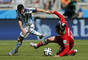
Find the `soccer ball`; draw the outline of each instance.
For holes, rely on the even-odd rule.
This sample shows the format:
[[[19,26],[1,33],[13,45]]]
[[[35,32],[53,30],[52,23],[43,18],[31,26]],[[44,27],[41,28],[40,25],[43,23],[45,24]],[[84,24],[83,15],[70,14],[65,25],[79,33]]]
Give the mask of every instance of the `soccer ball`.
[[[52,54],[52,49],[50,48],[45,48],[44,51],[43,51],[45,56],[51,56]]]

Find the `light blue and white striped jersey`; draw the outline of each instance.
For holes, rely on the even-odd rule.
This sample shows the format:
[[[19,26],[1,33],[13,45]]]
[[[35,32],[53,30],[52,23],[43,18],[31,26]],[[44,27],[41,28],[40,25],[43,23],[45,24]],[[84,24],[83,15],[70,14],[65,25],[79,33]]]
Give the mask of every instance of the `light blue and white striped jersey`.
[[[34,19],[33,20],[33,16],[32,13],[36,12],[36,9],[34,8],[25,8],[24,13],[25,14],[20,14],[17,10],[17,19],[21,20],[24,25],[31,25],[32,24]]]

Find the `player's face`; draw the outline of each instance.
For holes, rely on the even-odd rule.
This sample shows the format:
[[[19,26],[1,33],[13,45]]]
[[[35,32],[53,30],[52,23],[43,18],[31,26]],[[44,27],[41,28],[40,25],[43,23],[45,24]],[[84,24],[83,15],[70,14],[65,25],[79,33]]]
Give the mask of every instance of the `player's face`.
[[[21,11],[21,14],[25,13],[24,12],[24,7]]]

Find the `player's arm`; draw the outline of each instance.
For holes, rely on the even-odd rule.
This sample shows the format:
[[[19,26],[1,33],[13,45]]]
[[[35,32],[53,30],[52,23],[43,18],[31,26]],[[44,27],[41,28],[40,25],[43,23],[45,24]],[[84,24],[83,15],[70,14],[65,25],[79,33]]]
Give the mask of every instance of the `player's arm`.
[[[63,16],[59,13],[56,11],[52,11],[53,14],[57,15],[60,19],[61,23],[64,22],[66,22],[64,16]]]
[[[64,46],[64,50],[58,55],[60,56],[64,56],[69,50],[69,44],[67,40],[63,40]]]
[[[30,8],[26,10],[30,11],[27,13],[30,13],[41,12],[50,14],[51,12],[51,11],[38,8]]]
[[[49,14],[52,13],[48,10],[40,9],[41,8],[37,8],[35,9],[39,12],[47,13]]]
[[[22,22],[21,20],[18,20],[18,23],[20,28],[23,34],[24,33],[26,32],[23,27]]]

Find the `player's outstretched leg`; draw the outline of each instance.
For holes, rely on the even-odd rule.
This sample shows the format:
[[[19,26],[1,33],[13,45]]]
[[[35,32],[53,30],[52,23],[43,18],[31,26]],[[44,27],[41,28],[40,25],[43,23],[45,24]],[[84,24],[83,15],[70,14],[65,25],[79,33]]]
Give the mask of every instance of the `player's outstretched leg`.
[[[78,51],[79,50],[75,49],[70,51],[69,50],[68,55],[72,56],[76,56],[75,55]]]
[[[37,48],[41,46],[45,45],[52,42],[55,42],[55,36],[48,38],[47,39],[43,41],[38,43],[39,44],[34,43],[30,43],[31,46],[35,48]]]
[[[40,40],[41,39],[45,36],[44,34],[40,34],[40,33],[34,30],[33,29],[32,34],[33,34],[37,36],[39,36]]]
[[[39,48],[41,46],[45,45],[49,43],[46,39],[45,41],[39,42],[38,44],[36,43],[30,43],[31,46],[35,48]]]
[[[18,52],[18,48],[22,45],[22,42],[24,38],[20,36],[18,39],[18,41],[16,45],[15,50],[14,48],[11,52],[10,51],[8,55],[11,56],[12,56]]]

